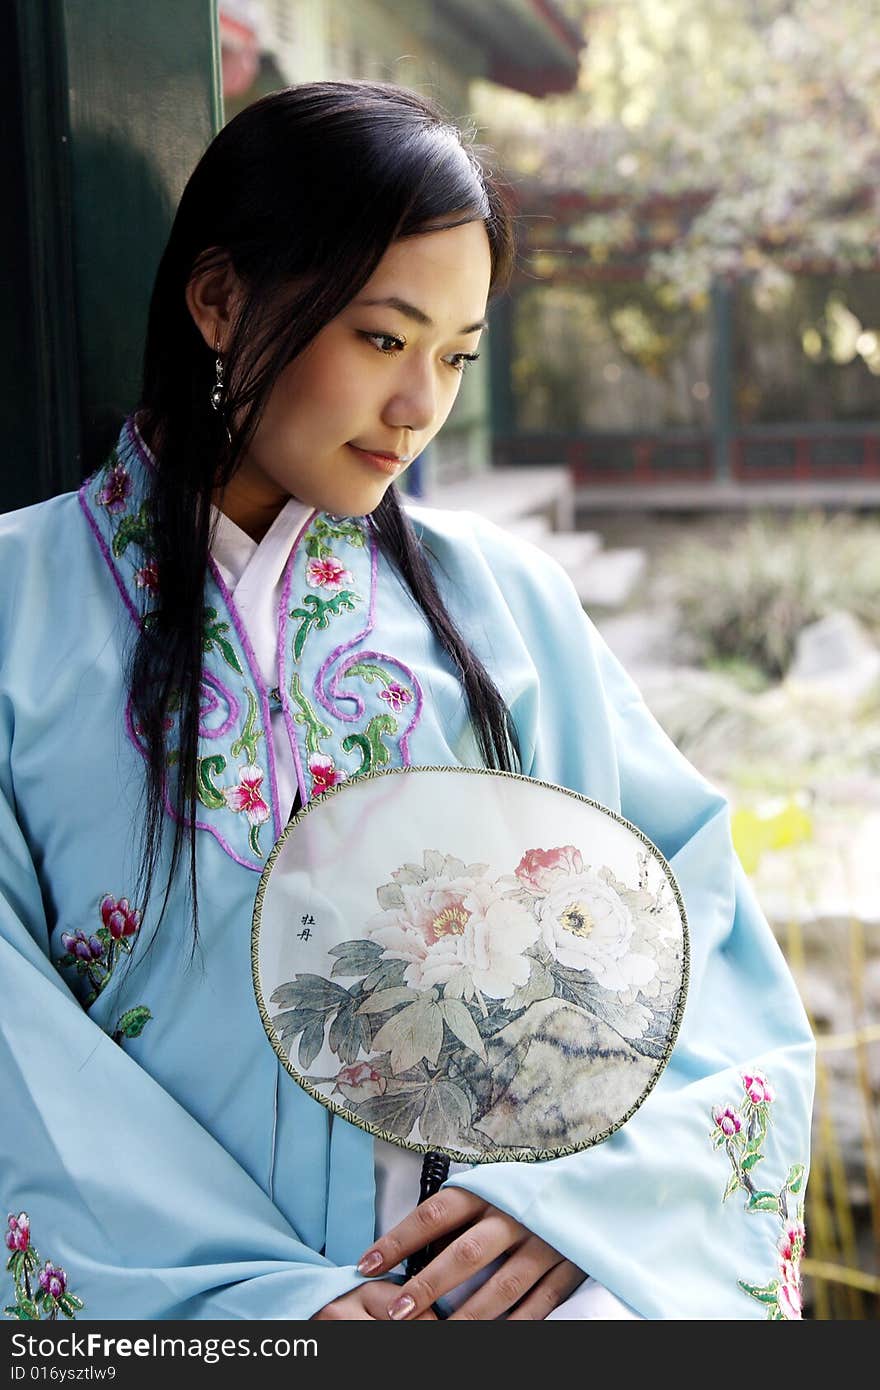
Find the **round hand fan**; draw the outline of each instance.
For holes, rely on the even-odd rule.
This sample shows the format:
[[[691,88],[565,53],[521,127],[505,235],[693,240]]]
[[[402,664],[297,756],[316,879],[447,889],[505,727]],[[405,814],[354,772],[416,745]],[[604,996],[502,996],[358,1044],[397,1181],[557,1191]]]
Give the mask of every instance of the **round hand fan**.
[[[335,1114],[396,1145],[469,1163],[553,1158],[596,1144],[625,1123],[648,1096],[669,1058],[682,1017],[688,974],[688,927],[679,888],[662,854],[637,828],[603,806],[569,790],[523,776],[480,769],[412,767],[364,775],[324,792],[292,819],[272,852],[260,882],[253,919],[252,962],[258,1007],[270,1042],[292,1078]]]

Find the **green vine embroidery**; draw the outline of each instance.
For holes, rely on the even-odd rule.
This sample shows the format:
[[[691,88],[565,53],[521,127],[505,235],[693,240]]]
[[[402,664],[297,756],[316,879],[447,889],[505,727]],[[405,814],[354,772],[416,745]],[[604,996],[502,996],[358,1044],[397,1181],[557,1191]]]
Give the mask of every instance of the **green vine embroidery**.
[[[362,757],[362,764],[352,776],[359,776],[390,763],[391,753],[382,741],[382,734],[390,736],[396,733],[398,728],[397,722],[389,715],[378,715],[371,718],[364,733],[352,733],[342,740],[342,749],[349,754],[356,749],[360,750]]]
[[[226,802],[222,791],[216,787],[212,779],[214,775],[219,777],[226,769],[226,759],[220,753],[199,758],[197,776],[197,795],[202,804],[209,810],[220,810],[225,808]]]
[[[202,744],[187,794],[198,799],[198,825],[215,833],[225,851],[242,864],[265,857],[259,848],[260,826],[271,817],[271,809],[261,789],[266,773],[258,764],[260,741],[265,735],[261,725],[260,695],[250,685],[248,663],[236,637],[234,610],[227,611],[221,598],[208,590],[203,604],[201,640],[207,670],[232,672],[238,679],[229,691],[215,681],[227,701],[229,717],[224,724],[205,731],[214,741],[209,747]],[[158,565],[151,542],[149,503],[143,501],[142,458],[129,428],[103,470],[90,483],[91,497],[109,548],[105,553],[119,579],[124,579],[142,625],[155,630],[161,616],[156,609],[139,612],[159,587]],[[130,949],[127,942],[112,947],[105,934],[83,935],[72,937],[64,963],[73,965],[91,988],[90,1003],[107,983],[109,952]],[[164,757],[169,778],[180,773],[181,751],[174,729],[179,701],[178,693],[165,712],[166,747]],[[137,1036],[147,1017],[139,1015],[121,1020],[115,1032],[123,1038]],[[223,833],[232,820],[225,812],[244,813],[248,823],[233,831],[236,844],[228,844]],[[129,713],[128,732],[141,752],[146,752],[144,734]],[[217,699],[208,697],[207,714],[219,707]],[[342,525],[338,534],[344,539],[349,527]],[[334,529],[323,528],[320,535],[330,537]],[[117,568],[114,562],[125,556],[126,563]]]
[[[740,1289],[766,1307],[768,1320],[788,1320],[801,1318],[802,1302],[800,1265],[805,1239],[803,1200],[791,1201],[802,1193],[806,1166],[801,1163],[792,1165],[779,1191],[756,1186],[752,1173],[765,1156],[762,1151],[771,1119],[770,1107],[775,1098],[773,1089],[765,1076],[756,1072],[742,1074],[744,1094],[738,1106],[716,1106],[712,1113],[714,1125],[710,1136],[716,1149],[724,1148],[733,1170],[723,1194],[723,1202],[739,1190],[746,1193],[745,1211],[775,1214],[780,1221],[781,1231],[777,1246],[778,1275],[761,1285],[738,1279]]]
[[[130,544],[136,544],[146,548],[151,539],[151,523],[148,506],[145,501],[141,506],[137,514],[123,516],[120,520],[112,540],[112,550],[115,557],[120,558],[125,552]]]
[[[305,539],[306,553],[312,558],[322,559],[332,553],[332,540],[343,540],[355,548],[365,548],[365,539],[363,531],[354,521],[331,523],[322,518],[318,518],[310,529]]]
[[[313,627],[322,630],[328,628],[332,616],[337,616],[346,611],[353,611],[359,601],[359,596],[350,590],[341,590],[325,600],[312,593],[303,597],[303,606],[291,610],[290,617],[303,619],[294,637],[293,652],[295,660],[300,661],[306,640]]]
[[[398,712],[405,706],[413,703],[413,695],[411,690],[394,679],[382,668],[369,662],[359,662],[347,668],[345,677],[359,676],[369,684],[379,684],[383,687],[380,693],[380,698],[385,701],[391,710]]]
[[[210,652],[216,647],[229,667],[239,675],[244,677],[244,672],[235,650],[225,635],[229,630],[229,623],[225,621],[219,621],[217,609],[211,606],[206,606],[203,611],[205,623],[203,641],[203,651]]]
[[[258,710],[257,701],[251,689],[247,686],[246,693],[248,704],[248,711],[243,729],[240,735],[233,743],[230,750],[234,758],[246,753],[251,763],[255,763],[257,756],[257,746],[259,739],[263,737],[263,732],[258,726]]]
[[[22,1211],[18,1216],[9,1215],[5,1246],[12,1252],[5,1267],[13,1276],[15,1291],[15,1302],[6,1306],[3,1311],[8,1318],[20,1320],[58,1320],[59,1313],[69,1320],[75,1320],[75,1314],[84,1307],[83,1301],[69,1290],[66,1271],[47,1260],[42,1268],[40,1256],[30,1242],[30,1224],[28,1214]]]
[[[262,857],[259,835],[261,825],[269,818],[270,810],[261,793],[264,772],[255,765],[256,743],[263,733],[253,731],[256,717],[256,701],[248,689],[250,708],[245,730],[232,746],[231,752],[238,757],[244,751],[251,761],[239,770],[239,783],[219,788],[213,779],[222,775],[227,767],[226,757],[218,753],[200,758],[198,762],[197,785],[197,797],[208,810],[229,809],[236,813],[244,812],[249,822],[248,841],[255,856]]]
[[[317,717],[313,708],[303,691],[299,673],[294,673],[291,680],[290,691],[291,698],[296,707],[292,717],[295,723],[305,727],[307,753],[317,753],[321,751],[321,741],[332,737],[332,730]]]
[[[367,682],[371,684],[379,683],[386,688],[392,683],[392,678],[381,668],[368,662],[360,662],[346,668],[346,677],[359,676]]]
[[[112,1036],[113,1041],[121,1045],[124,1038],[135,1038],[140,1036],[147,1022],[153,1017],[148,1007],[142,1004],[130,1008],[121,1015]]]

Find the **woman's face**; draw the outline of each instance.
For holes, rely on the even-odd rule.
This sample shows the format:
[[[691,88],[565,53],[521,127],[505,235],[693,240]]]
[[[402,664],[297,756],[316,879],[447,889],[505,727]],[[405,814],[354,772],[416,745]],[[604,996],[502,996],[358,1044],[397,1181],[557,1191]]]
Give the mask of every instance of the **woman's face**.
[[[335,515],[366,515],[376,507],[390,484],[406,470],[406,462],[377,462],[368,451],[415,458],[435,436],[449,414],[459,390],[467,355],[476,351],[484,324],[491,269],[490,249],[484,222],[478,221],[393,242],[361,293],[315,336],[309,347],[282,372],[274,387],[243,464],[223,494],[222,509],[252,534],[264,531],[290,496]]]

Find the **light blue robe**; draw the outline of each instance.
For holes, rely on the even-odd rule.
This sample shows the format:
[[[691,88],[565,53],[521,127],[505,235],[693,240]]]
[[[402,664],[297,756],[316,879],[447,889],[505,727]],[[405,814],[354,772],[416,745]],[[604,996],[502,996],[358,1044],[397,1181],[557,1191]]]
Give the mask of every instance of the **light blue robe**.
[[[194,959],[185,883],[177,883],[155,942],[149,946],[161,892],[141,925],[133,927],[144,765],[126,708],[125,659],[151,591],[149,534],[140,507],[149,462],[129,425],[112,460],[82,490],[0,518],[0,1044],[2,1193],[10,1213],[28,1212],[32,1247],[66,1273],[68,1288],[84,1301],[78,1318],[305,1318],[361,1281],[353,1265],[373,1238],[373,1139],[329,1114],[281,1070],[260,1022],[250,974],[251,916],[260,871],[283,823],[272,775],[269,699],[218,575],[208,577],[199,856],[201,942]],[[452,1180],[510,1213],[647,1318],[741,1318],[792,1315],[797,1210],[803,1198],[813,1087],[813,1040],[792,979],[731,849],[727,804],[668,741],[583,612],[568,578],[549,557],[473,515],[411,508],[446,605],[495,680],[516,720],[525,774],[563,784],[633,820],[667,857],[683,891],[691,932],[691,985],[681,1031],[667,1069],[639,1112],[609,1140],[581,1154],[540,1164],[487,1164]],[[479,764],[459,682],[418,609],[371,542],[368,522],[315,516],[291,557],[280,623],[278,680],[305,800],[338,774],[374,766]],[[98,954],[92,973],[59,963],[79,930]],[[112,940],[117,960],[106,985],[94,994]],[[12,1273],[1,1301],[13,1304]]]

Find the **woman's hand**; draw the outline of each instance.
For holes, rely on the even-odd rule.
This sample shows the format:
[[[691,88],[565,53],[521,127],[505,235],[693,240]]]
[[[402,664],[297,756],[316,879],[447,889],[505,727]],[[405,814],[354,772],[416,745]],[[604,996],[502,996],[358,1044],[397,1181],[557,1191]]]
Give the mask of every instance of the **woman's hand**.
[[[358,1264],[360,1272],[373,1275],[393,1268],[409,1255],[456,1232],[460,1233],[415,1276],[395,1289],[384,1315],[394,1320],[414,1320],[424,1315],[438,1298],[452,1290],[503,1255],[504,1262],[452,1315],[451,1320],[492,1320],[506,1314],[510,1320],[542,1320],[581,1284],[586,1275],[533,1233],[506,1214],[464,1189],[445,1188],[424,1202],[369,1249]]]
[[[390,1281],[378,1280],[361,1285],[328,1304],[314,1315],[312,1320],[389,1320],[388,1308],[399,1291],[399,1285]],[[413,1320],[438,1320],[433,1310],[428,1310]]]

